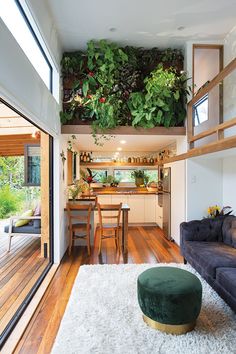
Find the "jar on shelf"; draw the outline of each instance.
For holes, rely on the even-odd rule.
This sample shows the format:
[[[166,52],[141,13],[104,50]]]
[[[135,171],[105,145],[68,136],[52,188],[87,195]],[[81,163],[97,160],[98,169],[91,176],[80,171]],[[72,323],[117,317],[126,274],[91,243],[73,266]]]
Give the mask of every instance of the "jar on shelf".
[[[131,157],[128,157],[128,163],[131,163]]]

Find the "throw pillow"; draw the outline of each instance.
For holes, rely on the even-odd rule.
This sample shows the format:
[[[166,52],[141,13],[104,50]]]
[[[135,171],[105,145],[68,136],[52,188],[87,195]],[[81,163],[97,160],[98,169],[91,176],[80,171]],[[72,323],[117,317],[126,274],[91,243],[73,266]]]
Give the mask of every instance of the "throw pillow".
[[[17,221],[16,220],[15,227],[20,227],[28,224],[31,220],[29,219],[21,219]],[[23,217],[26,216],[33,216],[33,210],[29,210],[25,211],[21,216]]]
[[[34,213],[34,216],[40,216],[41,214],[41,204],[40,203],[36,205],[38,206],[35,207]]]

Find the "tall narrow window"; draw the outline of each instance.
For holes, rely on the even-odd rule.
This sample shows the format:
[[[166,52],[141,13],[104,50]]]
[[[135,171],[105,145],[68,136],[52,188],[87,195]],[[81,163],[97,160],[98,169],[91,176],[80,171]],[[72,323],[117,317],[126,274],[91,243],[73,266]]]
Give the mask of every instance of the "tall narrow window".
[[[48,89],[52,91],[52,68],[45,54],[42,49],[38,40],[33,31],[33,30],[18,1],[12,0],[0,0],[0,16],[16,40],[35,69],[38,73],[48,88]]]

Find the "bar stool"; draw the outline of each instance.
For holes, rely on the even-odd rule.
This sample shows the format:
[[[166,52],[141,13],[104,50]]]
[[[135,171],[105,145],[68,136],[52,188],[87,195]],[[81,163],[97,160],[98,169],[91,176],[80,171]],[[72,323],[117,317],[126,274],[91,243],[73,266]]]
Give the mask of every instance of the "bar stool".
[[[116,248],[120,249],[119,244],[119,231],[121,230],[120,219],[121,213],[122,203],[118,204],[102,204],[97,203],[98,212],[99,218],[99,224],[98,229],[100,233],[99,248],[99,250],[98,255],[99,253],[100,255],[101,251],[102,240],[110,238],[114,238],[115,242]],[[104,223],[103,220],[106,219],[114,219],[117,221],[113,224],[109,223]],[[107,215],[107,212],[112,212],[112,215]],[[116,213],[114,215],[114,212],[118,212]],[[109,232],[108,234],[106,233]],[[109,233],[112,232],[111,234]]]
[[[67,203],[67,208],[69,227],[69,256],[71,253],[72,245],[76,239],[86,239],[88,254],[89,256],[90,254],[90,234],[91,228],[90,219],[92,208],[92,203],[88,204],[81,204]],[[76,215],[72,212],[77,211],[85,212],[85,215]],[[82,221],[78,223],[73,223],[73,220],[80,221]],[[85,233],[82,235],[76,235],[76,233]]]

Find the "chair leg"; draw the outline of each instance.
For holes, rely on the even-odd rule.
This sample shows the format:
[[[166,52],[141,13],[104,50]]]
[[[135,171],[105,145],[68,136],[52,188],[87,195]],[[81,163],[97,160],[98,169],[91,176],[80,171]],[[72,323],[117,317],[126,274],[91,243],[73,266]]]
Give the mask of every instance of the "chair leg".
[[[91,253],[90,246],[90,231],[91,230],[87,231],[86,239],[87,245],[87,249],[89,257]]]
[[[10,252],[11,246],[11,241],[13,236],[10,234],[9,235],[9,241],[8,248],[8,252]]]
[[[114,236],[115,240],[115,245],[117,250],[118,245],[117,238],[117,230],[114,231],[115,235],[114,233],[115,238]]]
[[[119,253],[121,251],[120,240],[120,233],[118,229],[117,231],[117,237],[118,249]]]
[[[70,257],[71,254],[72,245],[73,239],[73,235],[72,230],[70,230],[69,235],[69,253],[68,251]]]
[[[100,235],[99,244],[99,248],[98,253],[100,256],[101,250],[102,236],[102,230],[100,230]]]

